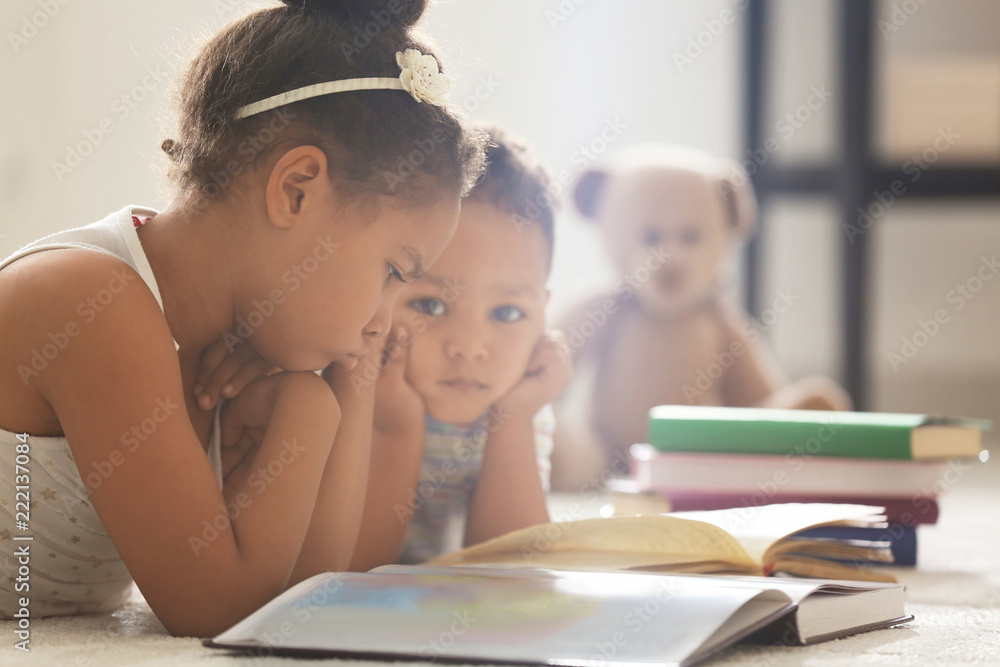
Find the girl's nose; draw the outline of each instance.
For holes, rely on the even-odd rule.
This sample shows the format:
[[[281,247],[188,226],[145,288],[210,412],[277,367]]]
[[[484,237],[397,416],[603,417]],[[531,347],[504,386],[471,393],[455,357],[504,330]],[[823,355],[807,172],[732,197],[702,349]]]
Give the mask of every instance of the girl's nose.
[[[363,332],[366,337],[377,338],[385,334],[389,329],[391,325],[391,314],[395,299],[388,298],[383,300],[372,319],[365,326]]]

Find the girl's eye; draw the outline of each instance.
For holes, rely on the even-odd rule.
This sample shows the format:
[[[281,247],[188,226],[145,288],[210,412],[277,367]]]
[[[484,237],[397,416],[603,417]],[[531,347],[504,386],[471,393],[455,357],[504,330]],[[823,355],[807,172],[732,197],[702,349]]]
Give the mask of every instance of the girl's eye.
[[[388,268],[387,272],[386,281],[388,283],[394,278],[404,283],[406,282],[402,279],[402,274],[391,264],[387,264]]]
[[[435,317],[443,316],[446,312],[446,305],[441,299],[433,298],[423,298],[411,301],[409,306],[421,314],[428,316]]]
[[[501,306],[493,310],[491,315],[496,320],[509,323],[516,322],[527,317],[523,310],[515,306],[505,305],[506,306]]]

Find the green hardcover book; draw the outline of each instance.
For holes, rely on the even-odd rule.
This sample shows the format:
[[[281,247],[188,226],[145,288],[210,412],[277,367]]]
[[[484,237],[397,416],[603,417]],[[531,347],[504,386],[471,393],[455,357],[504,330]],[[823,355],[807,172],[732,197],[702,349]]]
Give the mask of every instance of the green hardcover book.
[[[917,414],[850,412],[690,406],[657,406],[650,411],[649,444],[663,451],[736,453],[893,459],[924,459],[978,457],[982,449],[982,432],[992,427],[991,422],[984,420]]]

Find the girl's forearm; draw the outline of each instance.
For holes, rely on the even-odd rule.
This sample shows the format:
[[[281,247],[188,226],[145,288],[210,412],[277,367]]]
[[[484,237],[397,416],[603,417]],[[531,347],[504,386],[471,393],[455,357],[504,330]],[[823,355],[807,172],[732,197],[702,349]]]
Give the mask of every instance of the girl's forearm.
[[[342,413],[340,425],[324,469],[310,524],[295,567],[288,582],[290,586],[318,573],[346,570],[357,542],[361,525],[371,452],[374,391],[374,385],[356,390],[338,392]]]
[[[205,636],[224,630],[284,590],[308,530],[310,514],[302,509],[314,505],[320,486],[319,471],[325,463],[340,417],[335,400],[316,400],[317,393],[301,385],[302,377],[286,379],[287,390],[274,410],[265,435],[252,461],[244,485],[225,495],[225,504],[220,503],[212,518],[203,524],[214,529],[189,536],[188,543],[203,563],[202,570],[216,573],[204,581],[190,580],[191,588],[182,594],[180,589],[155,611],[172,634]],[[301,420],[304,405],[314,405],[316,410],[324,410],[325,418]]]
[[[380,565],[397,562],[402,551],[409,525],[418,506],[418,486],[424,447],[424,430],[420,425],[409,432],[387,435],[376,432],[373,437],[371,465],[363,518],[365,530],[361,532],[350,565],[351,570],[364,571]]]
[[[534,429],[531,415],[518,415],[505,418],[489,436],[476,489],[471,502],[464,544],[472,545],[515,530],[549,521],[545,495],[538,470]]]

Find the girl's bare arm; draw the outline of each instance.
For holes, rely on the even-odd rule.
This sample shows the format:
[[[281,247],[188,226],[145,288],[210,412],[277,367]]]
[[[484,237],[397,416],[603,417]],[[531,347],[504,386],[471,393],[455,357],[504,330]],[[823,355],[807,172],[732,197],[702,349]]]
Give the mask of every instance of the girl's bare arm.
[[[245,504],[231,521],[221,491],[186,412],[178,360],[169,330],[157,303],[139,276],[120,260],[83,251],[53,251],[48,271],[22,272],[12,278],[13,312],[35,310],[29,336],[41,345],[49,331],[61,330],[70,320],[79,322],[79,332],[35,380],[35,388],[55,410],[84,481],[92,471],[111,465],[111,473],[89,491],[89,499],[151,608],[172,634],[208,636],[230,626],[285,589],[306,533],[322,473],[339,421],[339,410],[330,388],[312,373],[288,374],[274,381],[273,412],[251,466],[260,483],[246,486]],[[86,322],[79,305],[106,289],[111,276],[123,276],[124,288]]]

